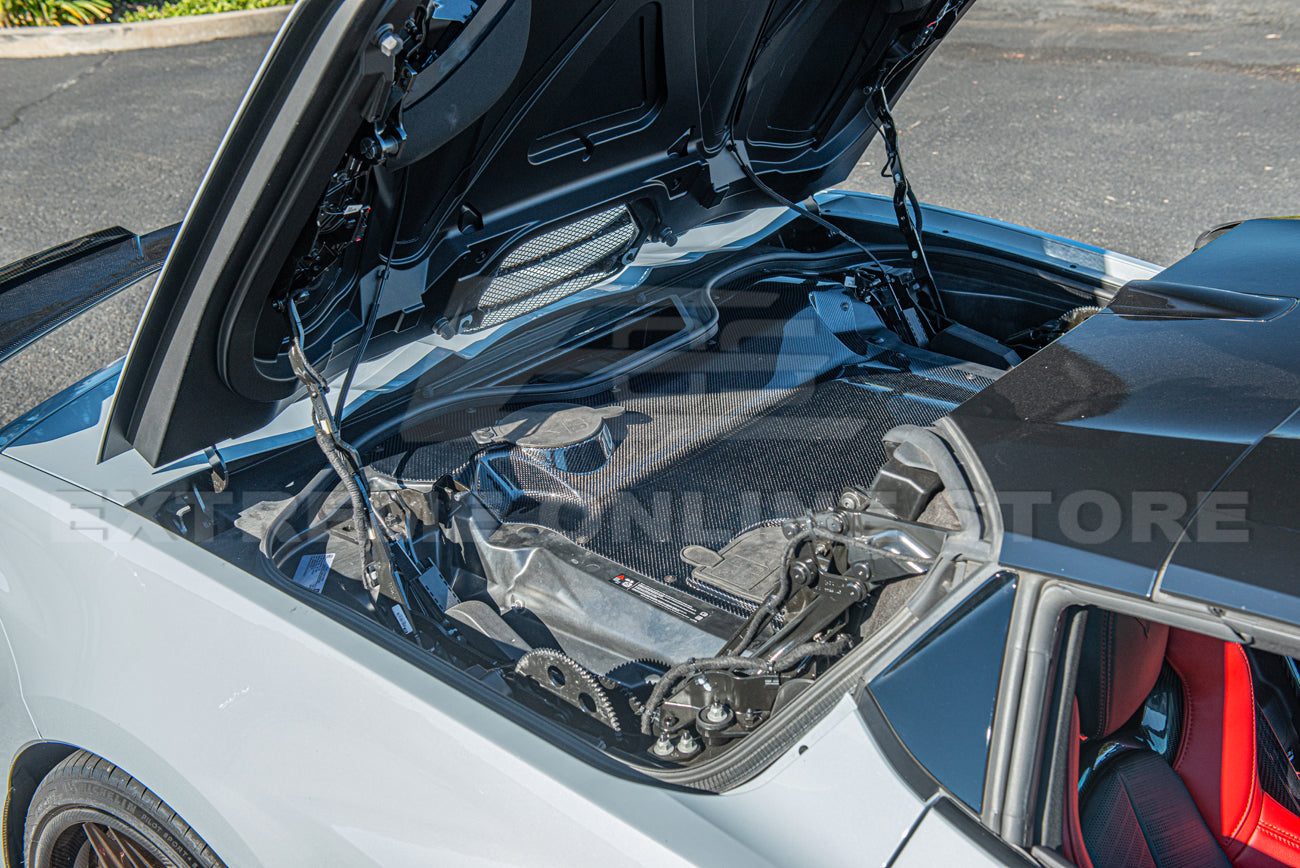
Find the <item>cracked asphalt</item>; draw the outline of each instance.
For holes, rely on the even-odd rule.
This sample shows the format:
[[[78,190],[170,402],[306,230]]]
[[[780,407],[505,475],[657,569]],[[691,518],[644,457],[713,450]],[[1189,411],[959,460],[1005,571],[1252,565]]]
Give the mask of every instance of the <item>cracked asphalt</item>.
[[[271,37],[224,40],[175,48],[28,60],[0,60],[0,250],[0,261],[8,262],[70,238],[116,224],[142,233],[181,219]]]
[[[1300,4],[1292,0],[980,0],[916,77],[895,110],[908,175],[920,199],[1042,229],[1166,264],[1182,256],[1204,228],[1243,217],[1300,213]],[[0,264],[85,233],[115,224],[142,232],[180,220],[270,40],[269,36],[227,40],[185,47],[39,60],[0,60]],[[54,352],[0,369],[0,416],[111,357],[128,343],[144,299],[130,300]],[[889,186],[878,174],[884,155],[877,143],[843,186],[887,194]]]
[[[1167,265],[1186,254],[1198,233],[1212,226],[1240,218],[1300,213],[1300,5],[1292,0],[1109,0],[980,0],[920,72],[895,109],[908,177],[921,200],[1031,226]],[[884,151],[876,144],[844,186],[884,193],[890,188],[878,175]]]

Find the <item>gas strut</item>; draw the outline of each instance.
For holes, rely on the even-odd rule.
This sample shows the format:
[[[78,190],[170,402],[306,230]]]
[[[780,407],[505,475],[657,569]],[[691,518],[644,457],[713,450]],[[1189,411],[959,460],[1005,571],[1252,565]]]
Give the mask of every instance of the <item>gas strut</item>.
[[[410,604],[399,574],[394,568],[385,523],[377,521],[371,506],[365,478],[357,452],[344,441],[335,426],[324,395],[328,392],[327,382],[309,362],[304,351],[304,331],[294,299],[290,297],[283,303],[291,325],[290,363],[296,377],[305,386],[311,401],[313,427],[316,441],[348,492],[352,505],[354,525],[363,560],[363,585],[369,592],[377,612],[404,633],[418,639],[411,615]]]
[[[898,224],[910,254],[912,269],[917,283],[930,302],[934,311],[943,319],[947,319],[947,314],[930,268],[922,242],[922,212],[919,202],[906,177],[898,145],[897,130],[883,87],[874,90],[875,106],[887,159],[886,169],[894,182],[893,204]]]

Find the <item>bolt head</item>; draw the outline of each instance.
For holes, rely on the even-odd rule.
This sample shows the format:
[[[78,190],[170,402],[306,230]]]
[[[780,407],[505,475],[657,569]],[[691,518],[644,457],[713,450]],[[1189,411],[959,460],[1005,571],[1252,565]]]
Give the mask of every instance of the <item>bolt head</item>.
[[[394,33],[390,33],[380,38],[378,42],[378,46],[381,52],[388,57],[392,57],[403,48],[403,40]]]
[[[704,709],[703,716],[706,722],[716,724],[726,721],[730,715],[730,711],[727,706],[717,702],[715,702]]]

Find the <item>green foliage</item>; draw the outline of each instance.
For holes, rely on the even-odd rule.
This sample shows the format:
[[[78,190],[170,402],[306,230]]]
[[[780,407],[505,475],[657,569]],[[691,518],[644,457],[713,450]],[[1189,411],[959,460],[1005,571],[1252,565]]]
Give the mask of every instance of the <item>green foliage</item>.
[[[147,6],[129,11],[119,16],[118,20],[125,22],[150,20],[154,19],[270,7],[285,4],[286,0],[176,0],[160,6]]]
[[[0,27],[47,26],[69,24],[87,24],[106,19],[112,11],[111,0],[0,0]]]

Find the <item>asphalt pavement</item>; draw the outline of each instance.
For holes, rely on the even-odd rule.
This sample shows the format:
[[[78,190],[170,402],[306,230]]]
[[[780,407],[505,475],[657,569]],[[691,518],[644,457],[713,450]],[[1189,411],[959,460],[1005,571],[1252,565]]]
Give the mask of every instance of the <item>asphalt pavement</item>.
[[[1131,2],[1089,2],[1085,0],[979,0],[917,76],[895,109],[905,168],[919,199],[1041,229],[1167,265],[1181,257],[1204,228],[1247,217],[1300,214],[1300,4],[1292,0],[1138,0]],[[884,150],[875,145],[844,186],[884,193],[891,187],[878,177]]]
[[[1292,0],[980,0],[913,81],[895,109],[907,174],[921,200],[1028,225],[1165,264],[1180,258],[1204,228],[1243,217],[1300,213],[1300,4]],[[34,60],[0,60],[0,262],[7,262],[111,224],[143,232],[180,220],[271,38],[248,37],[173,48]],[[69,382],[87,366],[74,341],[51,357],[26,363],[28,373],[0,372],[0,406],[23,403],[31,378]],[[135,300],[95,325],[96,358],[130,338],[141,303]],[[843,187],[887,193],[890,185],[878,176],[884,153],[874,144]]]

